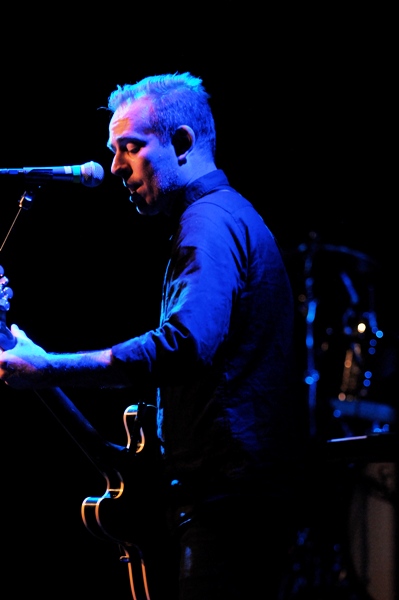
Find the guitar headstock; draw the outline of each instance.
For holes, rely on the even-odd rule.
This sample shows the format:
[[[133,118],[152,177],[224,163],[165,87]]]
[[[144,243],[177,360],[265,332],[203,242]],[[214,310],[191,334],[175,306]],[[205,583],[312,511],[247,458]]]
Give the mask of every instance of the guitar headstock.
[[[6,313],[10,307],[10,301],[13,296],[13,290],[8,286],[9,280],[4,274],[4,270],[2,266],[0,266],[0,349],[7,350],[15,346],[15,339],[6,325]]]

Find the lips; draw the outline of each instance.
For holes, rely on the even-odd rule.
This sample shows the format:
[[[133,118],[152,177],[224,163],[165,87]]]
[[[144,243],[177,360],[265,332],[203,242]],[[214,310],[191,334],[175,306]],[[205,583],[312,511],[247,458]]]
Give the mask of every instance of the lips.
[[[129,198],[131,202],[137,205],[138,204],[142,204],[144,203],[144,199],[135,191],[132,191]]]
[[[131,194],[132,194],[136,193],[140,186],[140,184],[136,185],[129,184],[125,182],[124,183],[125,187],[128,189]]]

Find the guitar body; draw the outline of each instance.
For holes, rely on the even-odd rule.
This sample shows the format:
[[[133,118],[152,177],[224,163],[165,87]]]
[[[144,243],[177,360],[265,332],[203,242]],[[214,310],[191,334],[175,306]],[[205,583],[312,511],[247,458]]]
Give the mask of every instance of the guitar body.
[[[127,407],[124,413],[124,421],[128,442],[125,450],[120,453],[119,460],[113,460],[113,468],[103,472],[107,485],[105,493],[100,496],[88,496],[81,505],[81,514],[83,522],[90,533],[101,540],[112,542],[118,545],[120,552],[120,560],[127,565],[133,600],[151,600],[151,582],[155,580],[155,566],[152,560],[147,561],[148,555],[155,556],[154,547],[160,543],[165,529],[160,502],[160,481],[158,443],[156,435],[156,406],[141,403]]]
[[[156,431],[156,407],[143,402],[127,407],[124,413],[124,424],[127,436],[127,446],[116,445],[103,438],[60,388],[48,388],[35,392],[105,478],[106,488],[104,494],[98,497],[90,496],[83,501],[81,508],[81,516],[85,526],[90,533],[101,540],[117,544],[121,553],[120,560],[127,564],[130,584],[133,600],[151,600],[147,574],[146,555],[151,553],[153,543],[162,538],[165,526],[160,505],[161,492],[160,485],[160,455]],[[6,324],[6,316],[13,294],[3,270],[0,265],[0,348],[5,351],[15,347],[16,341]]]
[[[147,536],[146,521],[153,522],[159,512],[158,505],[160,501],[159,474],[159,457],[156,433],[156,406],[140,403],[126,408],[124,415],[124,422],[128,440],[126,447],[114,453],[112,465],[99,465],[107,484],[106,492],[100,496],[89,496],[82,503],[81,512],[83,521],[87,529],[96,537],[128,546],[139,545]]]

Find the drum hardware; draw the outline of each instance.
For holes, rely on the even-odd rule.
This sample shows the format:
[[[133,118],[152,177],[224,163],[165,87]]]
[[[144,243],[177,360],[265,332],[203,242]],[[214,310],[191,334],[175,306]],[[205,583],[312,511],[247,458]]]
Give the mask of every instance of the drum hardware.
[[[372,430],[377,433],[377,428],[381,433],[389,428],[387,426],[394,425],[397,421],[398,417],[397,410],[392,406],[368,400],[340,400],[335,398],[330,400],[330,405],[334,410],[333,414],[335,418],[349,417],[357,419],[361,419],[372,423]]]
[[[301,273],[300,290],[297,295],[301,333],[305,339],[305,364],[303,374],[309,410],[310,452],[310,512],[298,534],[285,599],[321,597],[379,600],[396,600],[393,567],[397,570],[398,546],[398,502],[396,483],[399,452],[396,403],[379,402],[379,396],[390,399],[390,391],[386,391],[387,371],[383,365],[386,347],[386,337],[379,325],[375,308],[374,288],[377,263],[364,254],[346,247],[320,243],[316,234],[311,234],[309,243],[301,245],[298,249],[303,270],[296,268],[294,275]]]
[[[348,463],[358,461],[389,462],[398,460],[399,436],[398,432],[384,432],[357,436],[340,438],[331,438],[324,444],[321,450],[321,454],[326,463],[338,461],[344,461]]]
[[[379,342],[385,335],[378,325],[374,304],[374,289],[367,279],[377,266],[376,262],[365,254],[347,247],[320,243],[317,233],[311,232],[309,243],[300,245],[298,249],[303,257],[304,285],[303,293],[299,294],[300,312],[304,319],[305,331],[306,363],[303,380],[307,387],[309,430],[311,438],[326,439],[332,436],[330,431],[321,431],[323,420],[342,417],[345,411],[330,405],[330,397],[343,402],[367,401],[372,390],[375,377],[375,359]],[[342,425],[348,436],[360,433]],[[335,411],[328,417],[328,408]]]

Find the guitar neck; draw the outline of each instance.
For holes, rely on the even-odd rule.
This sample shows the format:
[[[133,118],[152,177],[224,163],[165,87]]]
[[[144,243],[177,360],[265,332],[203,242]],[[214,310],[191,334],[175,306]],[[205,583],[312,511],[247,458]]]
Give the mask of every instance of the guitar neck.
[[[8,350],[12,349],[15,345],[16,341],[10,330],[6,327],[5,311],[1,307],[1,300],[0,302],[0,349],[4,350]]]
[[[14,347],[15,343],[15,339],[11,332],[6,325],[6,313],[9,309],[10,305],[10,300],[13,295],[12,289],[8,285],[8,278],[4,274],[3,268],[0,264],[0,348],[3,350],[8,350]]]
[[[127,449],[112,443],[104,439],[61,389],[56,387],[35,391],[35,392],[60,423],[102,474],[106,471],[106,466],[111,462],[110,457],[115,457]],[[5,317],[7,312],[2,308],[7,308],[8,304],[7,300],[2,299],[3,307],[0,303],[0,348],[4,350],[10,350],[15,346],[16,342],[15,338],[7,327]]]
[[[95,428],[79,410],[66,394],[59,387],[53,387],[34,391],[67,432],[101,473],[103,474],[109,469],[108,465],[116,461],[117,456],[126,453],[126,448],[113,443],[103,438]]]

